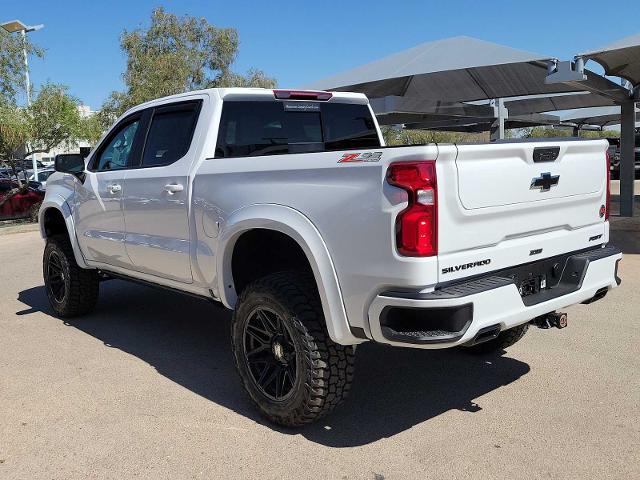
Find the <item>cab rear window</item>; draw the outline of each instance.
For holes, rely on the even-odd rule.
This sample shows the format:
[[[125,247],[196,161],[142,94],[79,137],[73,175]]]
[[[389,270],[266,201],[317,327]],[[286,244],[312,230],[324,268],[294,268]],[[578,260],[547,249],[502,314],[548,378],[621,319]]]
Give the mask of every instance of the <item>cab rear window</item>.
[[[368,105],[337,103],[328,103],[301,101],[224,101],[222,115],[215,154],[216,158],[274,155],[294,153],[305,153],[379,147],[380,141]]]

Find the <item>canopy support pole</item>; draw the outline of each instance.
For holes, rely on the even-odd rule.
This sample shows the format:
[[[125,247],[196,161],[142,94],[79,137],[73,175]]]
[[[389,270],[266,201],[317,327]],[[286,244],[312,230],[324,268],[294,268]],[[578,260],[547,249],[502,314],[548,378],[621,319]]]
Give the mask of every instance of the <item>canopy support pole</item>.
[[[634,200],[635,164],[634,154],[635,140],[635,102],[631,100],[621,104],[621,135],[620,158],[620,215],[624,217],[632,217],[634,209]]]
[[[508,111],[505,106],[503,98],[491,100],[491,104],[494,109],[494,119],[490,128],[490,141],[503,140],[505,137],[505,119],[508,118]]]

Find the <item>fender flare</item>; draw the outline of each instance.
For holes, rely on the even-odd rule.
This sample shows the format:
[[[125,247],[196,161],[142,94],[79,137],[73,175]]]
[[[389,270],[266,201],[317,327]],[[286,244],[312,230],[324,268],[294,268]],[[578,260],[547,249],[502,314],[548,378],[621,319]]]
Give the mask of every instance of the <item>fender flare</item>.
[[[65,222],[67,233],[71,243],[75,259],[79,267],[86,269],[92,269],[86,263],[79,246],[76,235],[75,225],[71,209],[65,199],[59,195],[46,196],[41,206],[38,217],[39,226],[41,237],[46,240],[47,237],[44,224],[44,218],[48,210],[55,209],[61,213]]]
[[[216,261],[218,290],[222,303],[232,310],[237,301],[237,293],[234,288],[231,262],[236,241],[244,233],[255,228],[274,230],[289,236],[301,247],[311,266],[318,289],[326,321],[328,332],[332,340],[343,345],[361,344],[363,340],[354,336],[350,329],[336,271],[326,245],[320,233],[312,222],[300,212],[290,207],[274,204],[256,204],[234,211],[225,222],[220,232],[218,253]]]

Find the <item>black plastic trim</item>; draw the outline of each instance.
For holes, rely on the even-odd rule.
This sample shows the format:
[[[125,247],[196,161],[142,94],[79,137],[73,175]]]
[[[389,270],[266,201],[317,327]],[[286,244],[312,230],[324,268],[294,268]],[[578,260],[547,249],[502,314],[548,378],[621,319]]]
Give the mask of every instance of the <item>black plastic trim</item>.
[[[182,290],[172,287],[137,278],[103,269],[99,269],[100,273],[107,277],[106,279],[112,278],[127,281],[138,284],[170,291],[192,297],[212,303],[218,306],[226,308],[219,300],[208,296]],[[213,295],[211,290],[208,291]]]
[[[553,146],[549,147],[535,147],[533,153],[533,159],[534,163],[549,162],[554,162],[558,158],[560,150],[560,146]]]
[[[427,293],[414,292],[392,291],[381,292],[380,296],[420,300],[438,300],[460,298],[509,285],[514,282],[511,278],[494,275],[483,277],[468,281],[448,285],[440,288],[437,286],[433,292]]]
[[[366,336],[365,330],[363,328],[350,326],[350,330],[353,336],[357,338],[366,340],[370,339]]]
[[[380,323],[382,334],[386,339],[397,342],[415,344],[429,344],[448,343],[456,341],[463,337],[473,320],[473,303],[465,303],[465,304],[448,307],[435,307],[431,308],[409,307],[388,306],[384,308],[380,315]],[[457,322],[463,325],[459,330],[451,331],[443,329],[435,330],[427,330],[427,329],[411,331],[409,330],[399,331],[386,324],[388,316],[393,309],[419,311],[425,315],[424,323],[425,327],[429,326],[429,315],[435,315],[437,310],[439,315],[447,315],[452,318],[451,322],[455,323],[454,317],[458,317]]]
[[[603,287],[596,291],[595,295],[591,298],[582,302],[582,304],[588,305],[589,304],[593,303],[602,299],[607,295],[609,288],[607,287]]]
[[[439,300],[465,297],[516,283],[516,280],[531,272],[545,272],[551,266],[562,267],[560,276],[554,285],[539,292],[522,298],[524,305],[529,306],[544,302],[576,291],[581,288],[589,263],[621,253],[620,249],[614,246],[598,247],[572,252],[491,272],[461,281],[437,285],[435,291],[427,293],[399,291],[392,290],[383,292],[379,296],[418,300]],[[616,282],[618,280],[616,269]]]

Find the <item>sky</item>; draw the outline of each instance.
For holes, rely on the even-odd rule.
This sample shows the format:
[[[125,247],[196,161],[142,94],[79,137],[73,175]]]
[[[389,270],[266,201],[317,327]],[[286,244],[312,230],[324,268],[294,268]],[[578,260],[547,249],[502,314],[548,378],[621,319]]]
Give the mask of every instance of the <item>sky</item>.
[[[297,87],[422,43],[459,35],[465,35],[564,60],[570,59],[578,53],[591,50],[640,31],[640,0],[593,1],[533,0],[528,2],[499,0],[400,1],[343,1],[326,0],[322,2],[272,0],[268,2],[200,0],[165,1],[155,0],[0,0],[0,22],[17,19],[27,24],[45,24],[45,28],[30,34],[33,41],[45,49],[45,58],[30,60],[32,80],[36,87],[47,80],[68,85],[72,94],[94,109],[98,109],[111,91],[123,89],[122,74],[125,67],[125,58],[118,44],[121,31],[148,26],[151,10],[160,5],[174,14],[204,17],[215,26],[236,28],[239,34],[240,46],[234,70],[245,73],[249,68],[257,68],[277,79],[280,88]],[[590,61],[587,67],[598,71]]]

